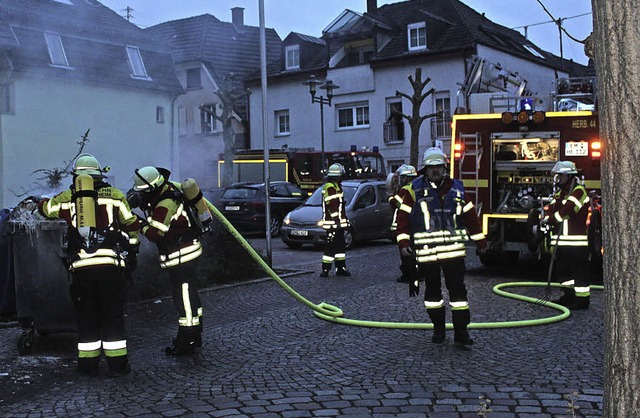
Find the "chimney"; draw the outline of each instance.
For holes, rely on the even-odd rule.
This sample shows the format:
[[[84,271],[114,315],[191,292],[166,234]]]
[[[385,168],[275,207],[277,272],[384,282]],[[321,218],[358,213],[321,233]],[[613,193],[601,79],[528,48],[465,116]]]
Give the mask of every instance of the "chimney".
[[[232,16],[232,22],[236,27],[240,27],[244,26],[244,18],[243,14],[244,8],[240,7],[233,7],[235,8],[231,8]]]
[[[378,7],[377,6],[377,0],[367,0],[367,13],[371,14],[376,12]]]

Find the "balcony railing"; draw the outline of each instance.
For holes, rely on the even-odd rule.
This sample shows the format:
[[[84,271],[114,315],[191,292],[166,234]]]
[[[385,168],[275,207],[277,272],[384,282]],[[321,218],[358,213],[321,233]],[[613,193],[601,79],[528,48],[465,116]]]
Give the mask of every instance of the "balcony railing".
[[[433,118],[430,120],[431,134],[431,139],[435,140],[438,139],[446,139],[451,137],[451,126],[452,120],[449,116],[444,118]]]
[[[394,121],[388,121],[383,124],[384,138],[384,144],[393,143],[404,142],[405,137],[404,132],[404,124],[402,121],[398,122]]]

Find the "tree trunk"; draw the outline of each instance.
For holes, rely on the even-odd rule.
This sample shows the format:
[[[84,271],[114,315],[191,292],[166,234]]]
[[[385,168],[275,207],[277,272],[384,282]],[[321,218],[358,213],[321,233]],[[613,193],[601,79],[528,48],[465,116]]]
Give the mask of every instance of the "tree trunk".
[[[235,139],[235,130],[234,132],[232,117],[229,116],[223,120],[223,128],[224,154],[225,163],[223,167],[223,185],[227,186],[233,183],[233,161],[235,157],[235,151],[234,147]],[[224,112],[223,114],[230,112]]]
[[[640,191],[637,184],[640,173],[640,142],[637,137],[640,130],[640,106],[637,99],[640,95],[640,27],[636,0],[593,0],[594,24],[593,45],[598,82],[599,114],[601,138],[604,145],[604,156],[602,170],[604,228],[605,326],[605,349],[604,416],[613,418],[640,416],[640,248],[637,229],[640,218]]]

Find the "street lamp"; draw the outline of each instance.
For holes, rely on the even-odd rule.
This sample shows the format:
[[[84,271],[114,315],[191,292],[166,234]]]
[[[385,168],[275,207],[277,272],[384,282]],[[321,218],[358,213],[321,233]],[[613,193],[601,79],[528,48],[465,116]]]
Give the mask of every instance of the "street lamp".
[[[324,143],[324,113],[323,109],[324,105],[332,106],[331,105],[332,98],[334,94],[334,90],[339,88],[339,86],[334,84],[333,81],[328,79],[322,85],[322,81],[316,79],[315,75],[311,75],[309,79],[302,84],[309,86],[309,92],[311,95],[311,99],[312,103],[319,103],[320,105],[321,138],[321,144],[322,174],[326,172],[325,152]],[[326,90],[326,97],[322,96],[316,96],[318,85],[320,89]]]

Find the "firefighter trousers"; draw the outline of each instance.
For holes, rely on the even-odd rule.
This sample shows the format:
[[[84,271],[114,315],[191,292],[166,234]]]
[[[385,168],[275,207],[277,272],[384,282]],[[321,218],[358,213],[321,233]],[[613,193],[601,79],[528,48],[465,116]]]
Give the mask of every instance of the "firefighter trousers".
[[[346,245],[344,237],[344,228],[337,228],[328,230],[327,231],[327,235],[325,248],[322,260],[322,269],[327,271],[331,269],[334,260],[336,269],[346,269]]]
[[[72,274],[71,294],[77,316],[78,334],[78,367],[81,372],[92,375],[97,375],[101,352],[105,355],[109,372],[118,373],[125,371],[128,367],[128,361],[124,315],[126,300],[126,282],[123,270],[118,267],[110,265],[101,265],[78,270]]]
[[[177,337],[176,338],[176,345],[191,344],[201,345],[202,321],[202,306],[197,287],[197,258],[190,261],[168,268],[169,277],[171,281],[173,304],[179,316]]]

